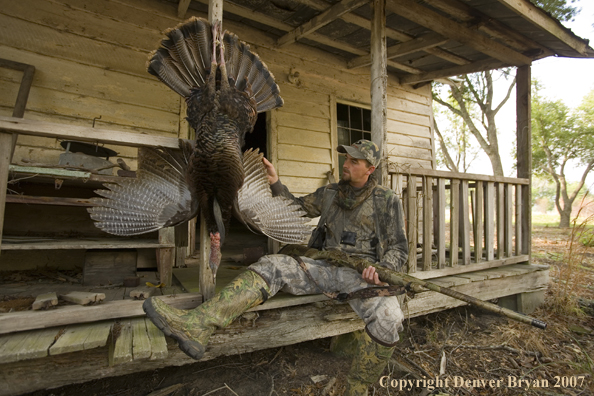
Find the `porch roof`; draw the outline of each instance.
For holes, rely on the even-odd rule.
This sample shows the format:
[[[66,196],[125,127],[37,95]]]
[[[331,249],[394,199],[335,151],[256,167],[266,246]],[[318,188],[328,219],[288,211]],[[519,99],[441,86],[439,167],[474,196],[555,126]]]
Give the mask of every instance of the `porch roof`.
[[[388,52],[388,71],[406,84],[415,84],[468,73],[503,67],[529,65],[532,61],[550,56],[594,58],[594,50],[589,46],[588,41],[577,36],[549,14],[526,0],[386,0],[386,32]],[[262,31],[275,39],[279,47],[291,45],[295,42],[324,50],[339,57],[347,68],[365,67],[371,64],[370,45],[372,12],[372,3],[368,0],[232,0],[223,2],[224,19],[238,22]],[[178,16],[183,18],[189,8],[208,13],[208,0],[168,0],[178,4]]]

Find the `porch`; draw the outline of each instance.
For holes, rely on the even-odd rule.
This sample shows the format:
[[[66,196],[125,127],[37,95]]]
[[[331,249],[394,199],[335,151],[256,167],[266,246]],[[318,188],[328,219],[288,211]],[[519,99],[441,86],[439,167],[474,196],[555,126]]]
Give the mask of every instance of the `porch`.
[[[508,307],[529,311],[538,301],[548,284],[548,268],[527,264],[530,258],[521,248],[527,234],[522,231],[522,191],[530,185],[527,179],[501,178],[409,168],[406,173],[390,172],[391,187],[402,197],[410,246],[408,273],[484,300],[507,298]],[[146,320],[139,301],[129,297],[130,288],[107,286],[86,288],[107,295],[103,303],[86,306],[62,305],[50,310],[16,312],[0,314],[0,364],[3,382],[8,385],[0,391],[0,395],[10,395],[113,375],[117,375],[194,362],[179,351],[174,341],[165,337]],[[215,334],[204,358],[243,353],[348,333],[363,328],[364,324],[346,304],[338,304],[322,295],[298,296],[280,294],[252,310],[228,328]],[[58,240],[20,237],[17,243],[5,235],[1,247],[4,254],[9,251],[39,249],[94,249],[101,247],[154,248],[158,258],[156,271],[138,271],[143,282],[164,283],[165,287],[156,289],[154,293],[178,308],[191,308],[201,303],[200,282],[207,282],[197,259],[181,260],[174,255],[186,252],[172,239],[175,234],[172,229],[162,231],[159,238],[150,241],[91,238]],[[58,124],[1,118],[0,129],[5,132],[99,141],[133,145],[126,133],[78,127],[65,128]],[[247,267],[238,257],[242,246],[266,246],[267,239],[240,229],[233,229],[241,245],[228,245],[216,287],[221,287]],[[429,291],[417,295],[405,305],[406,316],[413,317],[460,306],[463,302]],[[52,289],[60,294],[85,289],[81,284],[48,284],[34,282],[26,285],[3,285],[3,294],[37,295]],[[43,197],[25,197],[28,204],[73,204],[63,198]],[[175,145],[176,139],[161,138],[157,141],[145,140],[144,145]],[[206,235],[200,235],[198,240],[207,240]],[[30,381],[21,381],[25,374]]]

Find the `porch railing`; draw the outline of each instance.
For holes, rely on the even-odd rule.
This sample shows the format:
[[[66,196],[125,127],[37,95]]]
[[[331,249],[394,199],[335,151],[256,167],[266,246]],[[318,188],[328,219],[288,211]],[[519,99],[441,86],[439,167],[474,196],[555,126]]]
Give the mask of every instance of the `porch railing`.
[[[449,275],[494,267],[514,263],[529,261],[528,249],[522,248],[527,239],[521,235],[528,229],[523,225],[529,217],[522,206],[522,194],[529,194],[530,179],[487,176],[483,175],[421,169],[410,169],[405,172],[390,172],[392,188],[402,199],[406,223],[406,233],[409,243],[408,272],[420,278],[427,278],[441,275]]]

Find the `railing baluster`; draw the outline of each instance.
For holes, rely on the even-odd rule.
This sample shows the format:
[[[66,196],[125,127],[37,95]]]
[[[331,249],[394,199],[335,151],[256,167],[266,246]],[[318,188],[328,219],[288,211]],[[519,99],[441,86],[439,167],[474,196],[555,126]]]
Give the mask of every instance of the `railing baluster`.
[[[437,242],[438,258],[438,268],[444,268],[446,260],[445,232],[446,227],[445,216],[445,207],[446,203],[445,190],[445,179],[441,178],[438,178],[437,183],[437,195],[436,199],[437,203],[437,232],[438,238]]]
[[[505,256],[510,258],[513,254],[513,194],[512,185],[506,182],[505,187]]]
[[[423,178],[423,271],[427,271],[431,269],[432,255],[432,240],[431,236],[433,225],[433,179],[430,175]]]
[[[495,195],[494,182],[487,182],[486,188],[485,207],[485,248],[488,262],[494,259],[494,213]]]
[[[515,188],[516,193],[515,202],[515,255],[522,255],[522,194],[522,185],[516,185]]]
[[[477,180],[475,190],[475,207],[474,222],[475,220],[474,229],[475,233],[474,236],[474,240],[475,262],[477,263],[481,262],[482,258],[483,250],[483,213],[484,199],[483,182]]]
[[[469,205],[469,195],[468,180],[462,180],[460,186],[460,214],[461,222],[460,226],[462,231],[461,236],[462,254],[463,260],[462,264],[466,265],[470,264],[470,228]]]
[[[399,174],[393,174],[392,177],[392,190],[394,190],[397,196],[402,200],[402,182],[403,178],[402,174],[398,173]]]
[[[496,209],[497,217],[497,259],[503,258],[504,254],[504,197],[504,184],[500,181],[497,185],[497,211]]]
[[[407,235],[409,246],[408,269],[408,273],[412,273],[416,272],[417,262],[417,245],[418,237],[417,232],[418,228],[417,211],[417,193],[416,188],[417,184],[417,180],[416,176],[409,175],[407,185],[407,206],[408,208],[407,213],[408,235]]]
[[[451,179],[450,182],[450,266],[456,266],[458,263],[459,241],[459,210],[460,200],[459,202],[460,183],[458,179]]]

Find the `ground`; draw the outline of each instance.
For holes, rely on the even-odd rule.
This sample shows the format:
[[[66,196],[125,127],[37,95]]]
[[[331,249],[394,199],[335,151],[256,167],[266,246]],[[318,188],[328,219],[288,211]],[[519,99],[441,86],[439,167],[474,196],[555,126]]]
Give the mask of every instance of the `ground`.
[[[548,227],[535,227],[533,235],[533,264],[551,265],[551,282],[545,303],[531,315],[548,323],[548,328],[544,331],[475,309],[463,307],[406,321],[399,344],[385,372],[387,388],[377,383],[370,389],[369,395],[594,395],[594,317],[577,306],[576,299],[581,298],[583,303],[594,299],[594,247],[584,247],[578,240],[588,242],[588,234],[572,234],[571,230]],[[125,396],[148,395],[154,396],[225,395],[342,395],[345,388],[345,379],[350,366],[350,358],[337,356],[330,352],[330,338],[236,356],[219,358],[211,361],[94,381],[30,394],[37,396],[102,395]],[[421,379],[434,379],[441,373],[442,384],[425,382]],[[402,380],[410,380],[401,390]]]

